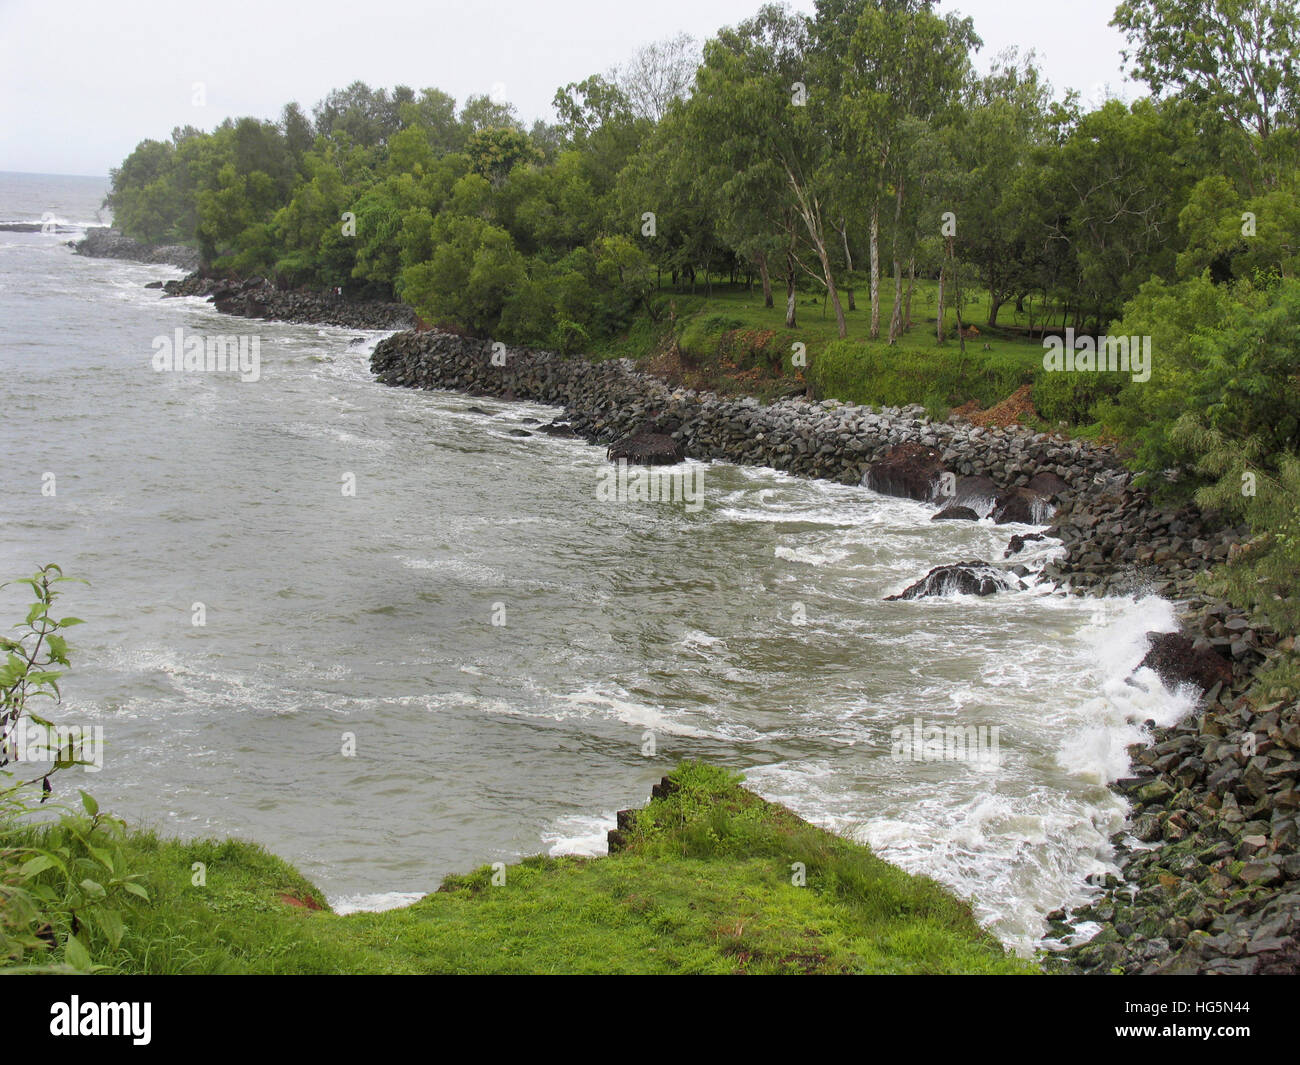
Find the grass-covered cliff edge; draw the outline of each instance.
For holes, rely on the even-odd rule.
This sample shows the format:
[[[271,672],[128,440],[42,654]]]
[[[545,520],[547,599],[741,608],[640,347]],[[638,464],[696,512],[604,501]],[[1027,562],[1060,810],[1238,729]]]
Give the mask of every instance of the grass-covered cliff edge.
[[[707,764],[685,763],[670,774],[646,807],[634,812],[622,833],[623,845],[605,858],[534,857],[449,878],[436,891],[404,909],[339,916],[328,909],[319,890],[287,863],[254,844],[235,840],[182,842],[133,831],[123,836],[123,857],[145,886],[149,900],[135,899],[123,915],[124,930],[116,948],[96,931],[84,936],[92,963],[115,973],[962,973],[1017,974],[1037,971],[1032,963],[1012,957],[975,922],[969,906],[927,878],[910,875],[874,856],[867,848],[826,832],[741,787],[738,776]],[[35,841],[41,833],[29,828],[0,839],[0,849]]]

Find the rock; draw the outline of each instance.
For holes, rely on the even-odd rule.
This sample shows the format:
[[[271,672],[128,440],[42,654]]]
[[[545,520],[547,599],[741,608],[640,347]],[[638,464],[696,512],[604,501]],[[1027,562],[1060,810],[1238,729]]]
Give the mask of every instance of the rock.
[[[1050,499],[1061,496],[1069,490],[1069,485],[1061,476],[1049,471],[1036,473],[1026,485],[1027,489],[1038,494],[1046,499]]]
[[[1197,649],[1190,638],[1178,633],[1163,633],[1147,632],[1150,647],[1139,666],[1153,670],[1169,688],[1174,688],[1183,683],[1193,683],[1203,691],[1210,689],[1215,683],[1232,684],[1232,666],[1212,648]]]
[[[613,461],[624,460],[634,464],[649,465],[661,465],[678,463],[684,460],[685,454],[682,445],[670,436],[661,433],[641,431],[621,438],[608,448],[607,458]]]
[[[976,561],[935,567],[923,578],[900,593],[886,597],[885,601],[909,600],[925,597],[959,594],[986,596],[1006,589],[1023,589],[1024,585],[1001,570],[980,561]]]
[[[954,495],[950,503],[971,508],[981,517],[986,516],[991,512],[999,492],[998,485],[989,476],[976,475],[957,477]]]
[[[1043,534],[1034,533],[1032,534],[1017,534],[1012,536],[1006,549],[1003,556],[1005,558],[1009,557],[1022,551],[1026,543],[1031,542],[1038,542],[1047,539]]]
[[[946,507],[932,516],[931,521],[960,520],[969,520],[974,521],[979,520],[979,515],[971,508],[954,504]]]
[[[939,451],[912,441],[891,448],[885,456],[871,465],[866,476],[866,487],[883,494],[927,501],[934,497],[940,476],[944,472]]]
[[[179,245],[157,245],[141,243],[126,236],[116,229],[105,227],[89,227],[84,238],[73,245],[74,253],[88,257],[121,259],[149,263],[174,265],[183,269],[194,270],[199,266],[199,253],[196,249]]]
[[[1051,519],[1052,507],[1047,497],[1026,487],[1016,487],[1000,494],[995,501],[991,516],[996,524],[1016,523],[1035,525],[1043,525]]]

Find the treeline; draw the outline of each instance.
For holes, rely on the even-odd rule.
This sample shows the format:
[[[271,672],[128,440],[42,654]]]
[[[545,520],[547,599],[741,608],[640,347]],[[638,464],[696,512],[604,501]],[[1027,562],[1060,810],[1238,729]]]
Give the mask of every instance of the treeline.
[[[986,291],[989,326],[1010,300],[1036,324],[1102,331],[1148,279],[1193,277],[1208,269],[1215,281],[1295,272],[1297,221],[1291,55],[1252,50],[1251,12],[1218,0],[1122,3],[1115,16],[1134,42],[1133,67],[1164,95],[1085,111],[1075,93],[1057,102],[1032,56],[1000,55],[987,75],[974,74],[970,57],[980,43],[970,19],[937,14],[926,0],[820,0],[811,19],[774,5],[707,42],[700,55],[685,37],[644,49],[627,69],[564,86],[555,97],[556,121],[522,129],[510,104],[472,96],[462,107],[438,89],[372,89],[361,82],[332,93],[308,115],[291,103],[276,122],[232,118],[210,133],[178,128],[169,141],[144,141],[115,173],[109,200],[120,228],[139,239],[195,242],[210,268],[405,299],[430,319],[511,340],[567,347],[623,327],[637,311],[657,312],[651,295],[663,284],[706,286],[719,277],[757,280],[770,304],[776,289],[794,326],[798,291],[810,285],[827,297],[845,337],[844,306],[869,299],[868,335],[894,341],[911,326],[907,309],[917,278],[940,279],[941,307],[963,286]],[[1203,43],[1188,9],[1238,10],[1244,40]],[[881,289],[892,290],[892,313],[882,322]],[[1248,239],[1241,227],[1248,212],[1258,220]]]
[[[798,295],[810,289],[834,312],[840,342],[822,358],[888,359],[889,345],[923,340],[936,352],[945,338],[946,312],[986,293],[986,329],[1010,303],[1024,334],[1073,326],[1077,331],[1153,337],[1151,378],[1138,383],[1114,374],[1051,374],[1053,415],[1110,432],[1132,449],[1135,463],[1162,483],[1255,522],[1267,550],[1300,560],[1299,19],[1294,0],[1123,0],[1111,23],[1125,32],[1125,61],[1152,94],[1086,109],[1075,92],[1057,99],[1032,55],[1004,54],[977,74],[971,57],[981,44],[970,19],[936,12],[928,0],[819,0],[811,17],[771,5],[698,48],[684,36],[643,49],[626,68],[563,86],[554,97],[555,120],[524,129],[510,104],[473,96],[460,106],[438,89],[373,89],[360,83],[330,94],[309,116],[290,103],[277,122],[229,119],[210,133],[176,129],[169,141],[143,141],[114,175],[110,202],[119,226],[134,238],[196,243],[211,270],[270,276],[281,283],[398,296],[430,322],[524,344],[576,351],[673,314],[672,292],[706,291],[721,278],[760,286],[766,304],[797,327]],[[1278,572],[1252,573],[1239,594],[1269,610],[1291,595]],[[923,337],[911,319],[918,281],[937,282],[937,312]]]

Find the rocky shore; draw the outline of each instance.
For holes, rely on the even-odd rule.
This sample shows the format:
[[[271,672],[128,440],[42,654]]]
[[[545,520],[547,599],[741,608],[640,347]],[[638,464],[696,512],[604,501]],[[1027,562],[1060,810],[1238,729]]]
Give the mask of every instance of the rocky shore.
[[[355,329],[380,330],[394,328],[410,328],[416,324],[416,317],[410,306],[394,302],[357,300],[335,294],[303,289],[281,289],[262,277],[238,280],[209,277],[195,272],[182,279],[166,282],[162,287],[164,296],[205,296],[221,311],[232,315],[297,323],[323,324]]]
[[[1049,966],[1079,972],[1300,972],[1300,819],[1300,705],[1254,706],[1244,697],[1256,670],[1271,656],[1289,649],[1226,603],[1204,597],[1195,587],[1197,573],[1229,558],[1245,534],[1190,506],[1167,511],[1139,489],[1110,449],[1019,428],[977,428],[957,418],[935,423],[919,407],[878,409],[798,398],[767,404],[672,388],[625,360],[597,363],[434,332],[402,332],[380,342],[371,369],[385,384],[543,402],[563,408],[563,416],[541,430],[578,436],[625,456],[644,449],[646,437],[663,437],[662,454],[764,465],[799,475],[824,478],[936,504],[936,518],[1044,525],[1063,550],[1041,573],[1070,594],[1160,594],[1178,604],[1182,634],[1149,634],[1148,664],[1170,688],[1190,683],[1202,691],[1198,712],[1170,729],[1152,729],[1152,744],[1132,750],[1136,775],[1113,786],[1134,805],[1129,825],[1113,839],[1122,877],[1110,877],[1087,907],[1051,915]],[[914,594],[955,587],[987,595],[1017,584],[1014,556],[1034,534],[1013,536],[1004,559],[942,565],[919,580]],[[1088,941],[1060,950],[1072,938]]]
[[[81,241],[70,243],[75,253],[87,257],[120,259],[155,264],[167,264],[188,270],[196,270],[199,265],[199,254],[196,249],[182,245],[155,245],[142,243],[126,236],[115,228],[87,228],[85,236]]]

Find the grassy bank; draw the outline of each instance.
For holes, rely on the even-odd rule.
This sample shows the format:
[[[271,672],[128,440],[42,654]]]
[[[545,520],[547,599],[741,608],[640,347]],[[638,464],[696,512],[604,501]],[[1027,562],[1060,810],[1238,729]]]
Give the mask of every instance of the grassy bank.
[[[988,409],[1029,384],[1044,421],[1076,421],[1096,396],[1076,397],[1074,391],[1096,387],[1096,382],[1042,372],[1043,343],[1027,335],[1032,320],[1009,303],[1001,308],[997,329],[986,326],[987,307],[977,300],[968,302],[964,314],[968,333],[964,353],[958,338],[955,312],[949,306],[945,315],[946,342],[936,340],[937,282],[919,280],[912,302],[912,327],[892,346],[886,340],[893,299],[892,286],[881,294],[882,339],[869,340],[870,307],[865,293],[859,293],[857,310],[845,310],[848,338],[839,340],[833,312],[817,297],[800,293],[796,328],[786,328],[783,298],[766,308],[758,286],[714,285],[711,294],[661,291],[655,297],[657,320],[642,315],[623,336],[596,346],[596,357],[630,357],[687,386],[767,399],[811,385],[817,397],[892,407],[920,402],[938,418],[967,403]],[[795,344],[804,344],[808,366],[801,370],[792,359]],[[1034,310],[1033,328],[1042,327],[1042,308]]]
[[[236,841],[175,842],[136,832],[127,836],[126,855],[133,870],[144,873],[150,897],[125,913],[126,931],[117,949],[91,939],[91,958],[111,971],[130,973],[1019,973],[1037,971],[1028,963],[1010,956],[975,923],[968,906],[927,878],[913,877],[875,857],[868,849],[826,832],[741,788],[733,775],[712,767],[687,763],[670,776],[675,790],[638,811],[621,850],[600,859],[534,857],[504,868],[504,883],[495,885],[490,866],[446,881],[437,892],[404,909],[340,916],[323,907],[321,893],[291,866],[254,845]],[[807,886],[792,884],[794,863],[804,863]],[[203,863],[206,884],[195,887],[195,863]]]

